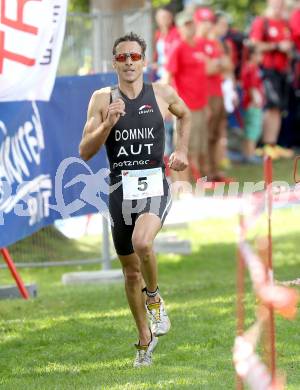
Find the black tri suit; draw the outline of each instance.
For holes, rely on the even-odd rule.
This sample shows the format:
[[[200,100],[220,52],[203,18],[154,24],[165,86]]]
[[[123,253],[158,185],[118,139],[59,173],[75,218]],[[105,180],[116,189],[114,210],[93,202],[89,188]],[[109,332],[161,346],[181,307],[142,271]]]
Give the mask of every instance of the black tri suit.
[[[124,100],[126,114],[120,118],[111,131],[105,144],[110,167],[110,183],[109,210],[111,219],[113,240],[117,254],[122,255],[128,255],[134,252],[132,244],[132,235],[136,219],[143,213],[151,213],[157,215],[163,224],[171,206],[171,192],[165,174],[164,158],[165,134],[164,122],[154,94],[152,84],[144,83],[140,94],[134,99],[130,99],[116,87],[112,87],[111,102],[113,98],[113,93],[117,91],[119,97]]]

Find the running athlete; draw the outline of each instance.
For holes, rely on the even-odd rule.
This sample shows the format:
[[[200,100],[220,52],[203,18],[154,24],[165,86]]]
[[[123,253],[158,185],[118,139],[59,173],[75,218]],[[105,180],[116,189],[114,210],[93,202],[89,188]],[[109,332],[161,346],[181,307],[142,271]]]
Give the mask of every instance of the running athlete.
[[[118,86],[99,89],[93,93],[88,108],[87,119],[79,149],[82,159],[89,160],[105,144],[110,167],[110,184],[115,187],[120,184],[109,196],[109,208],[112,225],[112,234],[115,247],[123,269],[127,299],[137,327],[139,340],[136,346],[137,352],[133,367],[149,366],[152,362],[152,353],[158,341],[157,337],[166,334],[171,326],[158,287],[157,262],[153,250],[153,242],[171,207],[171,194],[165,175],[165,168],[163,160],[165,136],[164,119],[170,111],[177,119],[177,146],[169,161],[170,168],[177,171],[183,171],[188,166],[187,151],[190,123],[190,114],[188,109],[172,87],[158,83],[148,84],[143,82],[143,68],[145,64],[146,42],[133,32],[116,40],[113,47],[113,66],[118,76]],[[150,329],[147,320],[147,313],[150,320]]]

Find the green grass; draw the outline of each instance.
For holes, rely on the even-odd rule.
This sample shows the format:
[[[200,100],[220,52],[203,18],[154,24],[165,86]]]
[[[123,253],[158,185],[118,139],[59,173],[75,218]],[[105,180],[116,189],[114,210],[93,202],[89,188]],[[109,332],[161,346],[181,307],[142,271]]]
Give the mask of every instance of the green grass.
[[[62,235],[58,230],[51,226],[47,226],[31,236],[12,245],[9,248],[11,254],[16,263],[28,263],[52,261],[77,260],[90,259],[96,259],[101,257],[101,237],[89,236],[85,236],[79,240],[75,239],[70,239]],[[231,169],[228,171],[228,175],[232,177],[239,182],[239,192],[243,191],[243,183],[246,182],[260,183],[263,179],[262,166],[240,165],[233,165]],[[274,181],[284,181],[293,185],[293,160],[281,160],[275,162],[273,167],[274,175]],[[205,194],[209,196],[214,193],[208,189]],[[228,185],[224,190],[225,196],[228,192]],[[34,246],[35,250],[31,251]]]
[[[98,236],[90,236],[86,235],[79,240],[75,239],[69,239],[52,226],[48,226],[43,228],[36,233],[10,246],[9,249],[11,255],[16,263],[33,263],[51,261],[78,260],[92,259],[101,258],[101,238]],[[33,246],[36,250],[32,250]]]
[[[38,298],[28,301],[18,300],[0,301],[0,389],[107,389],[111,390],[174,389],[234,389],[234,372],[232,364],[232,349],[235,332],[235,294],[236,218],[225,220],[211,220],[194,223],[187,229],[180,232],[180,236],[192,239],[193,254],[189,256],[169,255],[159,255],[160,286],[172,321],[172,329],[169,334],[160,340],[154,355],[154,366],[134,371],[132,364],[135,352],[133,346],[136,341],[136,332],[126,301],[122,284],[104,285],[66,286],[61,285],[61,274],[75,268],[22,269],[21,274],[26,282],[36,281],[38,285]],[[274,212],[274,253],[275,275],[277,280],[288,280],[300,277],[299,265],[300,255],[298,250],[300,209],[294,208]],[[288,321],[277,318],[277,335],[278,367],[286,372],[289,390],[300,389],[300,352],[299,319]],[[247,307],[247,327],[254,321],[254,301],[248,280]],[[0,273],[0,285],[11,283],[10,275],[3,269]],[[80,269],[97,269],[94,265]],[[257,232],[250,232],[253,237]]]
[[[242,183],[245,182],[258,182],[264,180],[263,175],[263,170],[261,165],[245,165],[241,164],[239,165],[235,164],[237,165],[232,165],[232,167],[228,172],[229,176],[236,178],[236,180]],[[273,162],[273,181],[284,181],[290,184],[294,184],[294,160],[279,160]]]

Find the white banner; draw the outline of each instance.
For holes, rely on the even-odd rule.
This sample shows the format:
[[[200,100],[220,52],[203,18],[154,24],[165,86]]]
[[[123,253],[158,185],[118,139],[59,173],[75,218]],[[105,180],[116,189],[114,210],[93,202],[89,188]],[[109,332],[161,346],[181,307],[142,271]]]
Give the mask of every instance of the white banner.
[[[63,41],[65,28],[67,7],[67,0],[0,0],[1,7],[0,10],[0,101],[35,100],[49,100],[52,92]]]

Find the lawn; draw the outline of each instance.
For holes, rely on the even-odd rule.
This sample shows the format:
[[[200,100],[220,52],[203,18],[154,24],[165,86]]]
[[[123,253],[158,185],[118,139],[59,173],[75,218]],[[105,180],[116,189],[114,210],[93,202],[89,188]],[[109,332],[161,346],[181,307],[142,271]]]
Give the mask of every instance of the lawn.
[[[236,218],[223,220],[209,220],[191,224],[188,228],[176,232],[181,236],[192,240],[193,254],[188,256],[159,255],[160,287],[166,302],[172,325],[170,333],[160,340],[154,355],[153,367],[136,370],[131,367],[135,353],[133,345],[136,340],[136,333],[127,305],[122,284],[104,285],[65,286],[61,285],[61,275],[65,272],[74,271],[75,268],[22,269],[21,274],[26,282],[35,281],[38,285],[38,298],[26,302],[22,300],[0,301],[0,389],[107,389],[112,390],[137,389],[196,389],[234,389],[234,372],[232,364],[232,348],[235,332],[235,267],[236,245]],[[274,254],[275,274],[276,280],[290,280],[300,277],[299,230],[300,208],[295,207],[274,212]],[[286,372],[289,390],[300,389],[300,350],[299,319],[288,321],[276,317],[278,367]],[[254,301],[248,281],[247,306],[247,327],[254,320]],[[0,285],[12,282],[7,271],[0,270]],[[96,266],[76,267],[83,270],[96,269]],[[261,223],[259,229],[265,228],[265,223]],[[256,231],[251,231],[251,237],[255,237]]]
[[[249,181],[258,182],[263,180],[263,173],[262,166],[258,165],[246,165],[236,164],[231,167],[228,173],[238,181],[241,183]],[[273,181],[284,181],[290,184],[294,184],[294,160],[287,159],[289,160],[279,160],[273,162]],[[298,172],[299,177],[300,172]]]
[[[9,250],[16,263],[42,263],[48,261],[64,261],[75,260],[96,259],[101,258],[101,237],[96,238],[89,236],[84,236],[81,240],[69,239],[64,236],[57,230],[49,225],[33,235],[10,246]],[[262,166],[240,165],[232,165],[227,174],[239,183],[239,192],[243,192],[243,182],[260,183],[263,179],[263,171]],[[293,180],[294,164],[293,160],[280,160],[273,163],[273,171],[274,181],[283,181],[289,184],[294,184]],[[213,195],[213,191],[207,190],[205,194],[209,196]],[[224,194],[226,195],[229,187],[225,185]],[[220,187],[218,187],[217,194],[219,194]],[[36,249],[33,253],[32,246]]]

